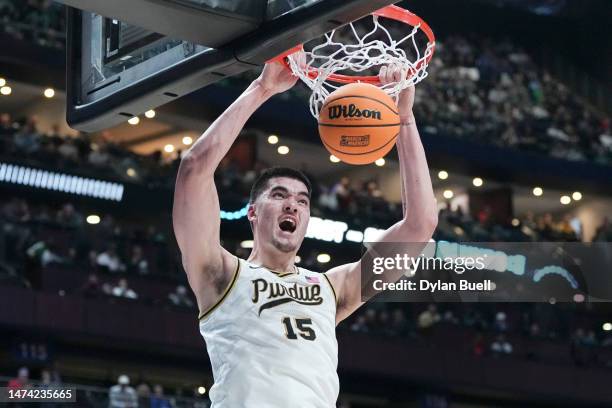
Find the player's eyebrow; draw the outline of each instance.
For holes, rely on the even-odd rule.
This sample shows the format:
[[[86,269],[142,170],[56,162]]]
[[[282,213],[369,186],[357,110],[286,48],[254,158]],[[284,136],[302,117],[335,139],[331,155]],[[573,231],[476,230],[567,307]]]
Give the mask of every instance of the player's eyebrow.
[[[289,194],[289,190],[285,187],[281,186],[275,186],[270,190],[270,194],[272,194],[277,191]],[[310,195],[308,192],[304,191],[301,191],[296,194],[299,195],[304,196],[310,200]]]
[[[288,193],[289,191],[288,189],[282,186],[275,186],[270,190],[270,194],[271,194],[278,191],[281,192]]]

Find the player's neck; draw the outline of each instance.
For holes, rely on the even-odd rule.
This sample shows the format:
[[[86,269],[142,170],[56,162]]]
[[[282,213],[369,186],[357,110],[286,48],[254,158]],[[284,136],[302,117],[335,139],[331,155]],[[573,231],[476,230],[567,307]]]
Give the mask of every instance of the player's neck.
[[[272,271],[280,273],[289,272],[294,272],[294,264],[295,254],[291,253],[284,253],[277,251],[272,252],[268,251],[265,252],[255,247],[249,256],[248,261],[254,264],[262,266]]]

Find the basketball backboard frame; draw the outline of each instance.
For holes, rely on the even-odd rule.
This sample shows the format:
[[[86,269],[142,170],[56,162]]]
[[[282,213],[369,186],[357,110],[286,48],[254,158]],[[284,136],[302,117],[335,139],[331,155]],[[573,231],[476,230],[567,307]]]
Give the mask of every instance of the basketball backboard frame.
[[[104,82],[103,86],[88,92],[86,101],[82,97],[82,82],[84,58],[83,53],[83,15],[86,11],[67,7],[67,122],[72,127],[81,131],[94,132],[122,123],[131,117],[167,103],[217,81],[255,68],[296,45],[320,36],[334,28],[355,20],[394,2],[389,0],[320,0],[305,7],[298,7],[272,20],[264,21],[252,31],[216,48],[197,53],[189,58],[139,78],[128,70],[118,73]],[[173,35],[166,31],[163,35]]]

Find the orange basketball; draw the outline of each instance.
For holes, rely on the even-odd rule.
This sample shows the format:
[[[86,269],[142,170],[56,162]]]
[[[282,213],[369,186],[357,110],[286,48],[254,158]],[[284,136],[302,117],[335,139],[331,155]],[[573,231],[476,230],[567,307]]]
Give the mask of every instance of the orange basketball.
[[[379,88],[373,85],[364,83],[353,83],[341,87],[329,95],[325,101],[319,113],[318,128],[323,144],[329,152],[343,161],[350,164],[369,164],[386,155],[394,145],[400,129],[400,122],[397,108],[392,98]]]

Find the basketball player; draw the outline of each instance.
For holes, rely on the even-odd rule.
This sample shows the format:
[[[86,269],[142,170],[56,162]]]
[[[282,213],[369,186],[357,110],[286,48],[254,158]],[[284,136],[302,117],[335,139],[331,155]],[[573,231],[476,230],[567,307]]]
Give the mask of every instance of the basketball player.
[[[264,172],[252,187],[248,216],[254,236],[254,246],[248,260],[238,259],[220,245],[220,208],[213,177],[216,168],[228,151],[249,117],[269,98],[292,87],[298,79],[277,62],[265,65],[262,73],[246,90],[209,128],[184,156],[179,169],[174,199],[173,219],[175,232],[182,254],[182,261],[200,311],[200,331],[206,342],[215,382],[209,394],[214,408],[264,407],[335,407],[339,389],[335,326],[361,306],[360,261],[336,267],[322,274],[296,267],[294,261],[305,235],[310,215],[311,184],[301,172],[286,168],[275,168]],[[414,87],[403,90],[399,98],[401,129],[397,140],[402,186],[403,218],[383,233],[380,242],[429,242],[437,223],[437,209],[425,156],[412,111]],[[382,67],[379,77],[383,83],[398,81],[399,69]]]

